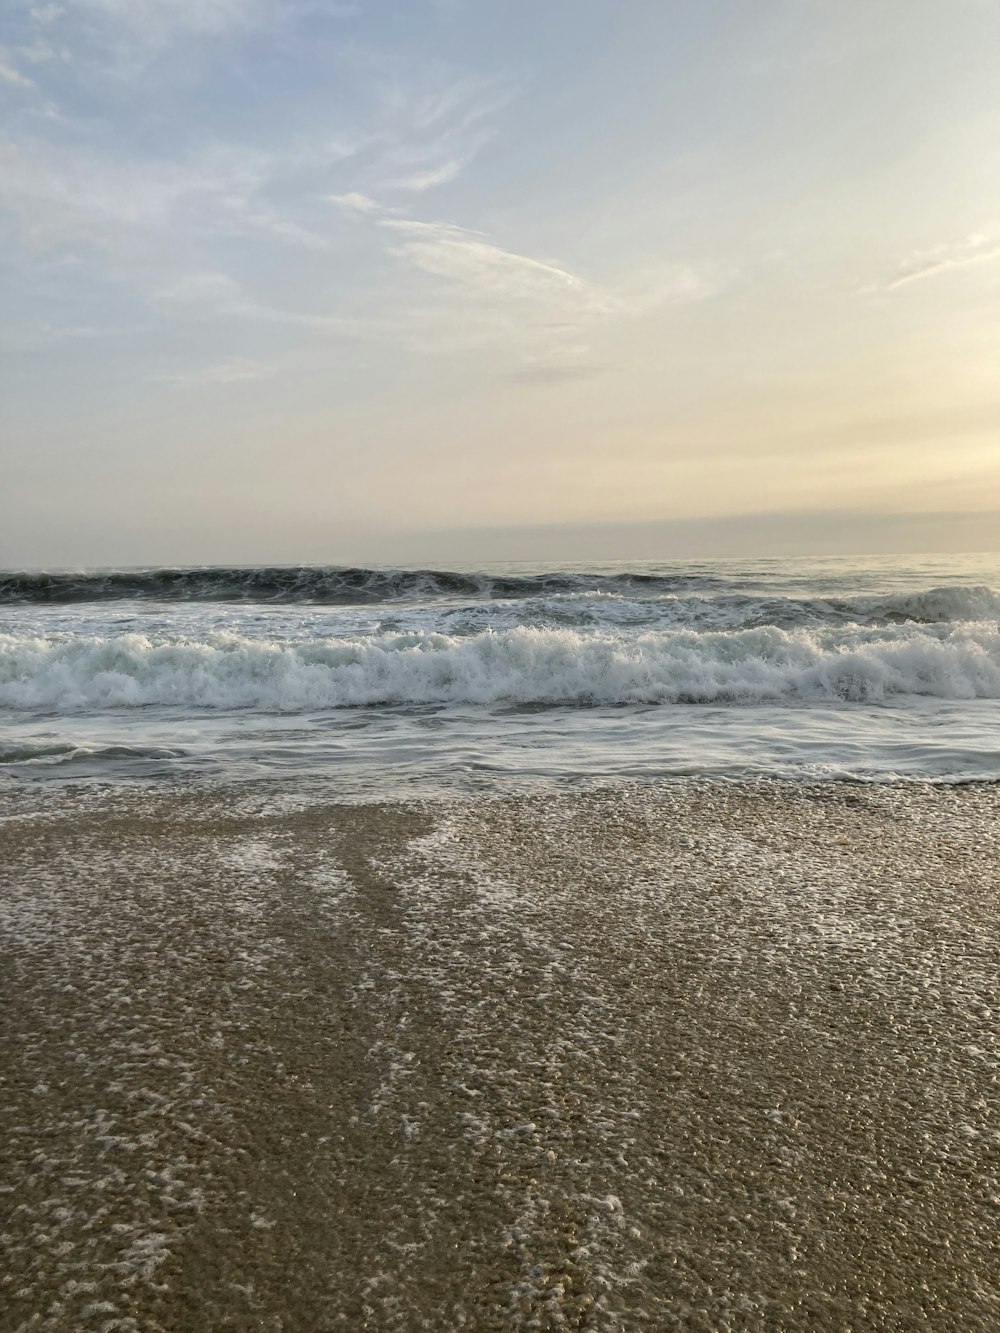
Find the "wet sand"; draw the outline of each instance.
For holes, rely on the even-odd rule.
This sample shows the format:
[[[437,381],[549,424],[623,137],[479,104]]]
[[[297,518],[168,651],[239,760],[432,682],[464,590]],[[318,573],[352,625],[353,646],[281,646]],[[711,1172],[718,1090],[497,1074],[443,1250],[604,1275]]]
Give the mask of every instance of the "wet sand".
[[[673,783],[576,794],[403,805],[333,806],[280,786],[210,791],[11,788],[0,799],[0,1021],[3,1033],[0,1329],[55,1333],[373,1330],[644,1329],[973,1333],[1000,1328],[999,789]]]

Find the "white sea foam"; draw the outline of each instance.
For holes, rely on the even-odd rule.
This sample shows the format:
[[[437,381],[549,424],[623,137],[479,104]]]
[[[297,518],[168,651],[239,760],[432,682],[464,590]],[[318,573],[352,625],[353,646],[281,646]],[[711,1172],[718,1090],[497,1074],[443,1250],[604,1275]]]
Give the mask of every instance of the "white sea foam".
[[[433,633],[275,641],[222,632],[196,639],[142,634],[35,637],[0,635],[0,707],[62,711],[151,705],[222,709],[308,710],[381,704],[432,703],[511,704],[726,703],[837,701],[872,704],[906,695],[962,700],[1000,698],[1000,628],[993,622],[969,622],[956,625],[779,629],[773,625],[727,633],[674,631],[633,635],[582,633],[569,629],[520,628],[462,636]]]
[[[995,618],[1000,617],[1000,594],[986,585],[956,586],[938,587],[875,599],[860,599],[856,606],[873,616],[915,621],[924,623]]]

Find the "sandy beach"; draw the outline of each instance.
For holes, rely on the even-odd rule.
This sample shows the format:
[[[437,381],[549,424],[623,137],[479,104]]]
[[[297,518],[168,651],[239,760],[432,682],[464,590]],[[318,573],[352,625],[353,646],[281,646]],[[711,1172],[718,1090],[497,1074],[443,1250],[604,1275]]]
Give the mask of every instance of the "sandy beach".
[[[3,794],[0,839],[3,1062],[2,1329],[59,1333],[371,1330],[651,1329],[972,1333],[1000,1327],[1000,1143],[997,1030],[1000,925],[996,787],[689,782],[492,799],[340,806],[283,785],[200,789],[21,786]]]

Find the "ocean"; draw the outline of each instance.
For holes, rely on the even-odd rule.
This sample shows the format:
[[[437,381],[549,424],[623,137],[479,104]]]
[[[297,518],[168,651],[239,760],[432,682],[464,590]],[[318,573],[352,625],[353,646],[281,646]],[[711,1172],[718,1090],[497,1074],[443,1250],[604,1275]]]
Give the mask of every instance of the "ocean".
[[[14,782],[155,780],[204,782],[283,777],[318,782],[337,797],[476,791],[682,776],[879,779],[996,780],[1000,773],[1000,555],[521,566],[440,570],[327,567],[180,568],[0,573],[0,776]]]
[[[3,574],[0,584],[0,1030],[9,1059],[0,1079],[3,1328],[24,1333],[209,1333],[224,1329],[514,1333],[524,1330],[841,1333],[846,1329],[970,1333],[1000,1328],[996,1227],[1000,1162],[1000,783],[1000,556],[473,569],[213,568]]]

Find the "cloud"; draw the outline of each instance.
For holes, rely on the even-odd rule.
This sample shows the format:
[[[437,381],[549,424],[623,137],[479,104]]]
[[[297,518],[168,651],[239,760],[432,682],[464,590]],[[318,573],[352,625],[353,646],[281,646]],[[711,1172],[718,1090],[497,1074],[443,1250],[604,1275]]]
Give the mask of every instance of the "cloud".
[[[421,354],[492,355],[499,374],[516,373],[527,383],[556,383],[600,373],[605,359],[589,346],[601,328],[667,302],[702,299],[712,287],[694,268],[677,263],[622,283],[598,284],[558,259],[527,254],[479,231],[450,222],[407,217],[407,205],[456,179],[490,137],[490,120],[514,95],[497,81],[443,77],[439,71],[391,78],[391,62],[373,53],[371,70],[356,67],[352,49],[349,73],[363,82],[363,115],[347,122],[317,118],[310,92],[308,130],[294,116],[273,126],[265,148],[244,148],[211,139],[199,121],[172,140],[184,146],[170,155],[171,136],[151,137],[121,117],[120,84],[107,118],[75,123],[69,118],[0,144],[0,205],[13,219],[28,252],[27,270],[38,272],[42,256],[73,257],[86,283],[104,282],[114,302],[123,278],[161,320],[230,323],[252,321],[319,338],[374,339]],[[146,45],[248,29],[267,15],[307,14],[310,0],[77,0],[71,35],[82,41],[87,15],[108,41]],[[36,38],[54,37],[56,30],[36,15]],[[353,221],[351,227],[333,225],[332,207]],[[88,61],[105,48],[81,42]],[[274,275],[289,276],[277,296]],[[175,382],[203,382],[184,373]]]
[[[664,307],[708,300],[733,282],[734,274],[719,264],[695,264],[679,261],[665,261],[651,267],[642,266],[628,274],[615,290],[620,304],[631,313],[641,314]]]
[[[390,254],[408,261],[420,271],[443,280],[481,300],[537,305],[548,311],[552,327],[600,317],[637,315],[665,305],[705,300],[719,292],[726,281],[721,271],[703,270],[685,262],[664,263],[655,268],[630,272],[611,287],[597,287],[555,261],[539,259],[499,247],[486,234],[450,223],[379,217],[377,227],[388,229],[400,239],[390,245]]]
[[[102,331],[91,325],[57,325],[46,323],[22,329],[10,328],[0,331],[0,346],[11,352],[30,352],[41,351],[66,342],[96,337]]]
[[[429,280],[429,285],[407,290],[397,283],[389,297],[367,313],[291,309],[260,299],[225,272],[210,270],[180,273],[160,283],[151,298],[157,309],[171,318],[189,320],[251,321],[301,330],[306,335],[391,342],[422,354],[461,354],[480,347],[524,363],[525,381],[553,382],[597,373],[587,342],[588,329],[608,308],[607,299],[565,269],[504,250],[488,241],[481,234],[449,224],[386,218],[374,210],[359,210],[359,216],[376,216],[373,234],[393,237],[385,253],[408,264],[416,278]]]
[[[273,368],[261,363],[239,359],[234,359],[183,372],[179,372],[155,377],[157,382],[166,383],[183,388],[225,385],[255,380],[270,376],[273,372]]]
[[[532,256],[500,246],[488,234],[447,222],[374,215],[374,232],[384,237],[388,255],[411,272],[411,282],[401,284],[396,308],[382,333],[421,353],[461,355],[478,350],[492,357],[503,377],[528,385],[552,385],[591,378],[607,371],[606,361],[590,345],[606,328],[648,310],[651,297],[648,285],[637,294],[596,285],[556,260]],[[655,299],[701,299],[709,289],[685,266],[674,266],[668,284],[661,273]]]
[[[91,89],[98,78],[114,85],[143,85],[155,63],[158,78],[172,65],[184,83],[201,54],[226,41],[264,32],[276,40],[319,13],[324,20],[347,18],[360,12],[358,5],[337,3],[333,0],[74,0],[65,6],[49,4],[31,6],[19,17],[22,36],[28,40],[21,50],[27,60],[43,61],[56,55],[76,68]],[[58,32],[61,45],[56,52],[48,39]]]
[[[449,81],[434,80],[424,85],[390,82],[381,88],[380,119],[388,131],[385,147],[371,174],[371,190],[423,193],[454,181],[493,138],[495,119],[514,97],[515,89],[496,80],[460,79]]]
[[[383,113],[390,119],[402,118],[416,132],[460,134],[489,118],[509,103],[514,91],[510,86],[495,79],[480,79],[468,77],[446,80],[431,75],[416,87],[405,81],[387,81],[382,86]]]
[[[90,13],[97,21],[102,21],[119,36],[126,35],[144,45],[163,45],[183,34],[213,35],[236,29],[257,26],[275,21],[292,7],[281,0],[76,0],[76,10]]]
[[[0,45],[0,80],[13,86],[28,89],[35,88],[34,81],[23,73],[14,65],[6,48]]]
[[[420,193],[450,182],[457,178],[466,163],[460,160],[452,160],[432,169],[393,181],[387,183],[388,188]]]
[[[328,201],[347,211],[364,214],[381,211],[381,206],[374,200],[365,194],[357,192],[349,192],[344,194],[331,194],[326,196]]]
[[[554,317],[576,314],[603,314],[614,310],[614,303],[571,272],[553,263],[535,259],[497,246],[480,233],[447,223],[382,218],[377,225],[393,230],[401,239],[389,248],[392,254],[407,261],[425,273],[444,280],[480,298],[532,303],[545,306]]]
[[[160,284],[151,294],[154,305],[181,315],[217,314],[238,313],[245,308],[246,296],[242,287],[226,273],[203,270],[184,273]]]
[[[605,374],[610,369],[609,365],[591,362],[576,364],[528,364],[508,373],[507,378],[515,382],[531,385],[545,386],[579,382]]]
[[[953,269],[963,268],[1000,259],[1000,243],[994,238],[979,234],[974,234],[958,242],[942,244],[913,255],[887,280],[876,286],[875,290],[890,291]]]
[[[15,217],[29,246],[41,250],[91,245],[107,251],[118,268],[141,259],[175,262],[179,251],[215,236],[264,236],[288,245],[325,249],[328,240],[266,202],[266,189],[274,165],[267,156],[215,147],[186,162],[117,160],[76,149],[67,150],[43,142],[17,143],[0,141],[0,205]]]
[[[400,66],[393,53],[373,50],[335,52],[345,87],[332,88],[329,69],[309,66],[302,46],[313,30],[292,31],[299,21],[329,38],[321,22],[358,12],[358,7],[321,0],[74,0],[66,5],[24,5],[10,49],[19,65],[37,75],[42,93],[59,96],[59,106],[39,99],[31,121],[23,120],[0,139],[0,215],[7,215],[8,261],[22,268],[28,286],[42,282],[41,265],[50,257],[74,259],[77,285],[105,286],[110,305],[120,301],[123,280],[162,317],[266,320],[330,336],[347,331],[406,342],[409,328],[422,322],[391,290],[377,288],[362,319],[323,310],[322,293],[336,281],[341,295],[388,267],[395,257],[361,230],[334,226],[329,205],[359,220],[398,217],[389,190],[416,196],[454,179],[488,137],[486,121],[510,95],[495,82]],[[201,87],[207,75],[241,81],[252,49],[234,43],[223,67],[206,59],[207,41],[282,23],[289,26],[277,33],[273,78],[284,93],[279,110],[253,148],[213,139],[218,122],[198,99],[208,90],[212,106],[225,101],[216,89]],[[251,272],[246,291],[182,300],[186,280],[190,295],[207,273]],[[269,277],[284,267],[290,275],[287,298],[265,293]],[[0,80],[31,84],[0,47]],[[336,260],[349,247],[359,259],[358,276]],[[304,83],[301,100],[280,83],[292,75]],[[178,94],[202,109],[189,117],[175,104]]]
[[[367,125],[329,129],[263,151],[210,142],[179,157],[151,156],[134,147],[119,127],[110,141],[98,119],[85,126],[62,116],[33,135],[0,140],[0,208],[12,216],[28,248],[35,251],[100,250],[109,274],[137,277],[141,268],[190,266],[195,272],[204,266],[205,253],[231,237],[246,237],[319,252],[331,249],[334,238],[320,209],[324,200],[349,213],[391,215],[399,211],[378,201],[365,180],[390,177],[418,193],[456,175],[465,156],[437,163],[402,181],[398,168],[432,160],[469,124],[486,114],[486,103],[469,104],[478,87],[468,81],[409,94],[397,86],[390,99],[394,124],[386,124],[384,107],[373,112]],[[240,0],[212,0],[203,16],[199,7],[182,0],[173,19],[179,25],[205,22],[212,28],[258,10]],[[109,15],[130,10],[131,0],[80,0],[86,9]],[[344,181],[348,188],[328,194],[331,178],[344,173],[350,161],[358,181]],[[139,10],[159,13],[163,6],[151,0],[139,0]]]
[[[64,49],[58,49],[43,38],[37,38],[29,45],[22,45],[17,48],[18,55],[30,64],[43,64],[53,60],[60,59],[66,61],[70,59],[69,53]]]
[[[293,328],[320,336],[389,337],[396,326],[391,319],[362,319],[330,313],[319,313],[283,308],[258,299],[227,273],[213,271],[186,272],[160,285],[151,295],[152,304],[163,314],[173,318],[199,322],[220,320],[239,323],[249,321]]]

